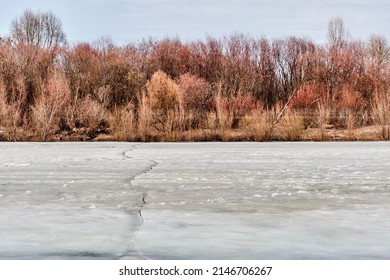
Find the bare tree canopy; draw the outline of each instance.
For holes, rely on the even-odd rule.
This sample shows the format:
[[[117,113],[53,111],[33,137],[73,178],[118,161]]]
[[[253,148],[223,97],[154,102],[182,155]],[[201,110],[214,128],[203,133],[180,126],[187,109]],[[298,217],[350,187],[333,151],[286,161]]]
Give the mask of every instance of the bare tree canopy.
[[[390,47],[385,37],[378,35],[371,35],[369,42],[369,50],[371,55],[377,62],[379,64],[390,60]]]
[[[328,24],[328,42],[329,42],[331,46],[338,48],[336,49],[343,48],[347,42],[349,36],[348,32],[345,28],[343,20],[339,17],[337,17],[331,19]]]
[[[14,19],[11,24],[11,36],[14,42],[22,44],[34,45],[39,46],[45,48],[50,48],[61,44],[66,43],[66,36],[62,29],[62,23],[60,19],[55,16],[52,12],[34,12],[30,10],[25,10],[23,15],[18,18]]]

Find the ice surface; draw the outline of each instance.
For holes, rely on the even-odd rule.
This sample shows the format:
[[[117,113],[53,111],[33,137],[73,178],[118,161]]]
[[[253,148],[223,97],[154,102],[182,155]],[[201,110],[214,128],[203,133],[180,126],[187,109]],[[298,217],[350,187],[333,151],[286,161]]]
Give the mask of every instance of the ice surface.
[[[137,177],[133,183],[147,189],[146,204],[142,210],[145,222],[136,235],[135,242],[143,258],[172,259],[390,259],[390,251],[390,144],[385,142],[371,143],[215,143],[145,144],[133,152],[136,157],[152,158],[160,164],[150,172]],[[140,258],[137,254],[129,252],[127,258]]]
[[[56,258],[193,259],[390,259],[390,144],[385,142],[355,143],[150,143],[144,144],[122,143],[0,143],[0,258]]]
[[[63,143],[49,144],[27,143],[0,143],[0,258],[30,259],[55,258],[69,259],[80,258],[118,258],[133,246],[133,234],[139,227],[142,221],[138,213],[143,203],[144,189],[131,185],[131,180],[138,174],[149,168],[151,163],[146,160],[138,160],[127,157],[125,152],[136,148],[135,144]]]

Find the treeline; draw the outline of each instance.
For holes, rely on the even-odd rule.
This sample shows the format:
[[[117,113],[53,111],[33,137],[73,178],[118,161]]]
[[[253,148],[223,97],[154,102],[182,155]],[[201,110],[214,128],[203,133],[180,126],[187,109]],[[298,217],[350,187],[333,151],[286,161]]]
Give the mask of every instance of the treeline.
[[[353,40],[348,36],[341,19],[334,19],[329,22],[328,41],[322,45],[305,38],[290,37],[283,39],[254,38],[243,34],[236,34],[220,39],[209,37],[203,40],[184,43],[176,38],[160,40],[146,39],[139,43],[117,46],[106,38],[94,43],[66,44],[64,33],[45,33],[54,22],[61,32],[58,20],[50,14],[45,14],[51,21],[39,21],[43,14],[37,14],[27,11],[23,16],[12,23],[11,36],[0,40],[0,139],[11,141],[16,140],[87,140],[103,135],[112,140],[169,141],[192,140],[300,140],[308,129],[316,129],[310,140],[326,140],[328,127],[347,129],[352,140],[354,129],[363,126],[378,125],[378,139],[389,139],[390,113],[390,48],[385,38],[373,35],[367,41]],[[32,18],[38,19],[36,32],[41,36],[30,36],[25,30]]]

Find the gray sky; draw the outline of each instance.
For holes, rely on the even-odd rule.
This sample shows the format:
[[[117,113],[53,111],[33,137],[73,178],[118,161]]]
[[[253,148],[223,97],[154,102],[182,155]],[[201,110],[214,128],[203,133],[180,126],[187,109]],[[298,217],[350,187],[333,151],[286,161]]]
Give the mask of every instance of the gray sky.
[[[25,9],[39,10],[43,11],[50,10],[62,20],[64,30],[70,42],[92,42],[103,36],[110,36],[115,43],[122,44],[130,42],[137,42],[141,39],[150,36],[157,38],[172,37],[177,36],[184,41],[202,39],[208,34],[212,36],[219,37],[236,32],[246,33],[256,37],[265,36],[272,38],[282,38],[290,35],[307,37],[319,42],[325,41],[328,21],[333,17],[341,17],[353,38],[367,39],[371,33],[384,35],[390,41],[390,0],[330,0],[326,1],[308,0],[158,0],[32,0],[1,0],[0,11],[0,35],[8,34],[10,24],[12,19],[22,14]]]

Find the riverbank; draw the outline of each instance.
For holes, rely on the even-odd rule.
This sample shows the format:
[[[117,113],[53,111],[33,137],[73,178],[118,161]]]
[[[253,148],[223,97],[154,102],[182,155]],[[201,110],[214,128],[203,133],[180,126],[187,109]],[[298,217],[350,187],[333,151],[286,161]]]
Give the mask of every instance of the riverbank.
[[[115,134],[108,130],[89,131],[88,129],[75,129],[71,131],[61,131],[49,136],[46,141],[51,142],[55,142],[78,141],[82,142],[91,141],[126,141],[149,142],[184,142],[217,141],[227,142],[254,141],[264,142],[271,141],[379,141],[388,140],[388,128],[377,125],[373,125],[354,128],[337,128],[331,125],[325,125],[321,128],[310,128],[287,131],[281,126],[276,127],[274,133],[267,138],[266,134],[247,129],[202,129],[186,131],[177,131],[169,133],[152,133],[143,138],[139,133],[120,135]],[[0,129],[0,141],[8,141],[12,142],[16,141],[39,142],[43,141],[33,132],[29,132],[17,131],[14,137],[10,137],[5,131]]]

